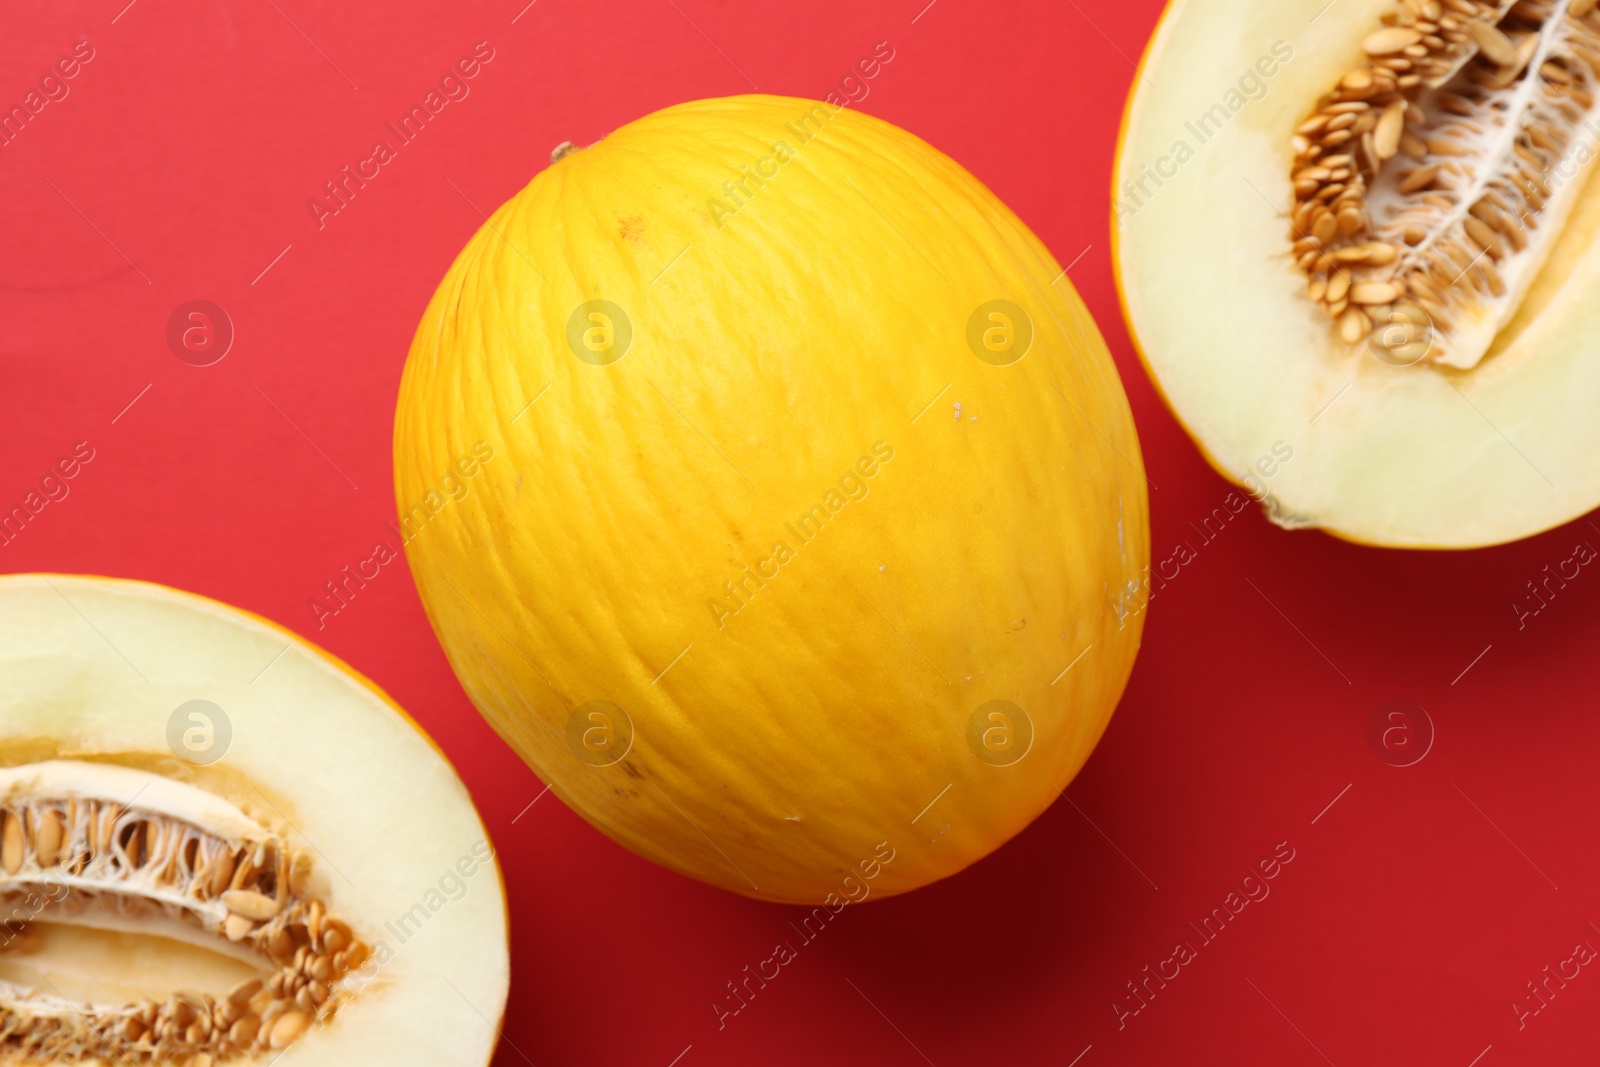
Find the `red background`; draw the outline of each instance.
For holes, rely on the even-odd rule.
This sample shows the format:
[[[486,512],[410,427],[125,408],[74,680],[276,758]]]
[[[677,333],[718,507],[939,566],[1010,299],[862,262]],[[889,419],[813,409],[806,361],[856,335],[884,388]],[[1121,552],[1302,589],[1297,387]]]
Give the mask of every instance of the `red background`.
[[[1600,948],[1597,853],[1593,642],[1600,633],[1600,578],[1583,571],[1520,628],[1512,605],[1530,580],[1600,534],[1587,520],[1516,545],[1462,554],[1381,551],[1272,527],[1250,510],[1206,542],[1193,526],[1228,494],[1154,394],[1122,327],[1109,268],[1107,186],[1123,98],[1161,5],[903,0],[770,5],[719,0],[495,0],[366,8],[293,0],[191,5],[162,0],[92,0],[8,11],[0,38],[0,102],[9,108],[85,35],[96,56],[11,144],[1,147],[0,505],[9,510],[79,440],[97,457],[0,555],[0,569],[106,573],[164,582],[241,605],[305,633],[373,677],[429,728],[460,768],[502,853],[512,914],[514,983],[498,1064],[892,1064],[1393,1063],[1569,1064],[1600,1046],[1600,974],[1585,968],[1519,1028],[1511,1000],[1582,941]],[[821,97],[880,40],[896,50],[860,106],[918,133],[974,170],[1051,245],[1097,316],[1127,381],[1149,469],[1157,559],[1187,541],[1196,555],[1155,599],[1132,684],[1098,751],[1067,795],[1021,836],[964,874],[899,899],[851,908],[721,1030],[710,1006],[744,967],[768,956],[798,910],[747,901],[637,860],[540,792],[542,785],[475,715],[433,641],[403,562],[391,565],[320,631],[307,601],[389,532],[391,414],[404,353],[430,290],[487,211],[525,184],[562,139],[586,144],[634,117],[677,101],[751,90]],[[496,56],[428,129],[320,231],[306,202],[482,39]],[[174,359],[163,337],[170,312],[194,297],[224,306],[238,337],[223,361],[200,369]],[[1388,766],[1366,739],[1369,716],[1387,700],[1410,700],[1430,712],[1437,741],[1414,767]],[[1282,841],[1296,856],[1212,945],[1189,929]],[[1113,1001],[1185,938],[1200,956],[1119,1028]]]

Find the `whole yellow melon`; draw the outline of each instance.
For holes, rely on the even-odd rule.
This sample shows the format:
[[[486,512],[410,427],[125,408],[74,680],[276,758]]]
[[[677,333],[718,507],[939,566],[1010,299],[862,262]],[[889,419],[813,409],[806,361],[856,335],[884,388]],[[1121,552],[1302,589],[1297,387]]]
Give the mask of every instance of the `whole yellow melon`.
[[[395,441],[396,490],[407,553],[432,624],[472,701],[560,798],[616,841],[675,870],[753,897],[830,906],[909,890],[961,870],[1015,834],[1052,802],[1088,758],[1122,692],[1140,641],[1149,553],[1145,480],[1130,411],[1102,337],[1054,257],[1012,212],[963,168],[911,134],[860,113],[802,99],[747,95],[672,106],[559,158],[489,219],[455,261],[419,323],[400,388]]]

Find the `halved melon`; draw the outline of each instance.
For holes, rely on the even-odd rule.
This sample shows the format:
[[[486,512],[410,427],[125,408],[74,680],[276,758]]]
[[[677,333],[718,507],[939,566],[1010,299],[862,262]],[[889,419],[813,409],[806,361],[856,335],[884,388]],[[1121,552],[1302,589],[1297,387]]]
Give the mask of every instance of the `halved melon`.
[[[1600,118],[1600,15],[1593,0],[1287,0],[1267,5],[1221,0],[1175,0],[1153,36],[1128,106],[1114,180],[1114,259],[1129,327],[1159,389],[1216,468],[1252,491],[1282,526],[1317,526],[1352,540],[1407,547],[1468,547],[1518,539],[1566,521],[1600,504],[1600,299],[1600,207],[1590,187]]]
[[[494,1050],[508,982],[504,889],[486,832],[459,778],[417,726],[365,678],[289,632],[216,602],[150,584],[83,577],[22,575],[0,578],[0,1005],[0,1061],[90,1064],[293,1064],[483,1065]]]

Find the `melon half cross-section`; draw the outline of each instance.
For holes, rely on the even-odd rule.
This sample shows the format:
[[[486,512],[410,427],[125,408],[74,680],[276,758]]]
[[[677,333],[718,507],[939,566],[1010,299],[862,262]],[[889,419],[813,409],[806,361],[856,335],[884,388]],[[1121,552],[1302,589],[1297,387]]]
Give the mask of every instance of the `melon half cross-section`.
[[[1116,270],[1130,330],[1161,392],[1214,465],[1265,502],[1273,519],[1286,526],[1317,526],[1351,540],[1406,547],[1467,547],[1515,540],[1572,519],[1600,504],[1600,207],[1592,178],[1600,127],[1600,14],[1593,0],[1296,0],[1265,5],[1218,0],[1177,0],[1166,12],[1148,49],[1125,116],[1113,190]]]
[[[0,1062],[99,1064],[362,1064],[483,1067],[493,1051],[507,991],[506,915],[499,870],[483,826],[459,778],[419,728],[369,682],[317,648],[270,623],[216,602],[145,583],[53,575],[0,577],[0,1020]]]

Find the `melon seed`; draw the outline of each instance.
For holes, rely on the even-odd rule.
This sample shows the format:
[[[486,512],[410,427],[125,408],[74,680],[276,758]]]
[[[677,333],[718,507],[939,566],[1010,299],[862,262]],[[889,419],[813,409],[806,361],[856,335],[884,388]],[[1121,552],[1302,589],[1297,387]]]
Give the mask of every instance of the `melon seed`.
[[[1422,34],[1413,29],[1401,27],[1388,27],[1369,35],[1362,43],[1362,48],[1368,55],[1383,56],[1398,53],[1422,39]]]
[[[41,868],[54,866],[63,838],[63,829],[59,814],[52,809],[47,809],[39,815],[35,823],[34,838],[35,858]]]
[[[1463,219],[1463,226],[1468,236],[1491,256],[1496,259],[1502,258],[1505,252],[1498,236],[1490,227],[1475,216],[1469,215]]]
[[[233,1023],[228,1032],[229,1040],[237,1045],[245,1046],[254,1042],[260,1027],[260,1021],[255,1015],[246,1015]]]
[[[1467,28],[1480,50],[1486,57],[1499,66],[1507,66],[1517,63],[1520,57],[1517,49],[1500,29],[1481,19],[1475,19],[1468,22]]]
[[[1349,307],[1339,319],[1339,328],[1342,339],[1349,344],[1355,344],[1371,330],[1371,322],[1361,310]]]
[[[253,890],[234,889],[224,892],[221,896],[222,903],[232,914],[256,921],[265,921],[274,917],[280,909],[279,901]]]
[[[234,858],[231,849],[226,849],[213,860],[207,885],[210,895],[214,897],[222,893],[228,886],[234,872]]]
[[[1402,293],[1401,287],[1390,282],[1361,282],[1351,286],[1350,297],[1353,304],[1374,305],[1390,303]]]
[[[323,935],[323,950],[330,954],[340,951],[351,943],[348,932],[339,925],[330,925]]]
[[[310,1021],[309,1016],[304,1012],[296,1010],[284,1013],[274,1023],[270,1032],[269,1043],[272,1048],[276,1049],[285,1047],[304,1032]]]
[[[240,1005],[247,1004],[263,987],[262,979],[248,979],[237,984],[227,993],[227,1001],[233,1004]]]
[[[1373,149],[1379,161],[1387,160],[1397,153],[1404,126],[1404,102],[1396,101],[1383,112],[1373,131]]]
[[[7,811],[3,814],[4,826],[0,834],[0,865],[7,875],[15,875],[21,868],[24,858],[24,849],[23,828],[19,817],[16,813]]]

